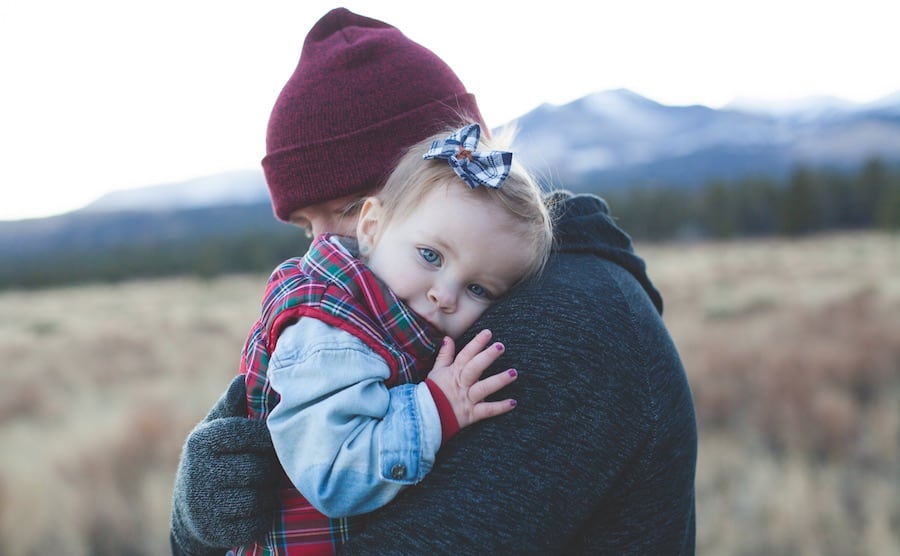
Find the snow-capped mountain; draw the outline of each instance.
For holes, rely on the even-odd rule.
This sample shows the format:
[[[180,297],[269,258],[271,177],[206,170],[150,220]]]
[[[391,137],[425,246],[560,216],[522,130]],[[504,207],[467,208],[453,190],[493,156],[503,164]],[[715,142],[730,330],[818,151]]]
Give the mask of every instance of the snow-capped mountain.
[[[518,136],[516,145],[522,160],[552,184],[579,190],[590,189],[603,191],[638,184],[689,187],[701,185],[714,178],[732,179],[749,174],[782,177],[797,164],[826,165],[842,168],[858,166],[871,156],[900,162],[900,93],[867,105],[822,98],[773,105],[741,100],[721,110],[702,106],[666,106],[626,90],[612,90],[587,96],[562,106],[543,105],[517,120]]]
[[[188,209],[227,204],[236,204],[241,205],[268,202],[268,192],[263,175],[260,171],[244,170],[206,176],[183,182],[117,191],[106,194],[82,209],[85,212],[113,212],[127,210],[139,210],[150,211]]]

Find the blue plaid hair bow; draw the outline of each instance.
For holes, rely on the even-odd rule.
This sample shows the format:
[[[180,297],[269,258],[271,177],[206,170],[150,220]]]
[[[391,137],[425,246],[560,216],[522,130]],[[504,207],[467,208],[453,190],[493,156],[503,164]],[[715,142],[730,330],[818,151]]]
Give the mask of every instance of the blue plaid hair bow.
[[[456,131],[446,139],[433,141],[427,153],[422,157],[427,160],[434,159],[446,159],[457,175],[473,189],[481,185],[493,188],[499,188],[510,173],[513,153],[504,151],[476,151],[480,135],[480,125],[476,123],[466,126]]]

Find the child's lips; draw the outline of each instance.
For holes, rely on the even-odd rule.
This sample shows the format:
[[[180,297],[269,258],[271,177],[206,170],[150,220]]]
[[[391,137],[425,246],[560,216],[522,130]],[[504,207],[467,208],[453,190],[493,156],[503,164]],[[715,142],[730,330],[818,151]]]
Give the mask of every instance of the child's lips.
[[[443,334],[444,332],[442,328],[436,321],[433,317],[425,316],[423,316],[424,320],[433,328]]]

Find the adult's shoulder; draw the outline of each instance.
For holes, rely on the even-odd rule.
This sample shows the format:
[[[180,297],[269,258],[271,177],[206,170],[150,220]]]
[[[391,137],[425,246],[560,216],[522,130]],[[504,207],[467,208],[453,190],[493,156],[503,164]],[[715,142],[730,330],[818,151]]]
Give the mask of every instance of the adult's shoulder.
[[[588,252],[560,252],[554,254],[541,277],[516,291],[492,311],[514,321],[533,320],[535,324],[529,325],[549,334],[614,337],[625,336],[631,340],[635,338],[628,332],[636,323],[645,325],[649,323],[662,324],[656,305],[656,289],[648,290],[632,271],[613,260]]]
[[[606,201],[596,195],[588,194],[574,194],[565,190],[558,190],[547,196],[546,201],[551,208],[554,220],[555,253],[561,256],[582,254],[608,261],[626,271],[644,291],[661,315],[663,307],[662,297],[649,278],[644,260],[637,254],[631,237],[615,220]]]
[[[567,389],[580,384],[590,396],[609,400],[625,395],[632,397],[652,394],[645,386],[658,382],[658,375],[675,375],[683,373],[679,355],[652,298],[631,272],[611,260],[588,253],[559,253],[554,255],[540,279],[524,286],[486,313],[480,324],[494,331],[496,337],[507,345],[513,364],[520,365],[547,385]],[[610,389],[611,381],[619,385]]]

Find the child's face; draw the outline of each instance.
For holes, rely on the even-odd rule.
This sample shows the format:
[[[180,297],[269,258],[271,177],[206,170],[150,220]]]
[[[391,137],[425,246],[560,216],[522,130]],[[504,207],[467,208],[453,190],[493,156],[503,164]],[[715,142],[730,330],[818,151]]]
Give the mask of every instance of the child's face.
[[[445,334],[455,338],[461,336],[493,302],[507,292],[525,273],[532,258],[515,222],[503,209],[488,202],[454,179],[450,184],[439,184],[421,200],[408,216],[393,218],[386,226],[381,223],[381,206],[377,199],[371,197],[362,208],[357,234],[362,248],[370,248],[366,263],[411,309]]]

